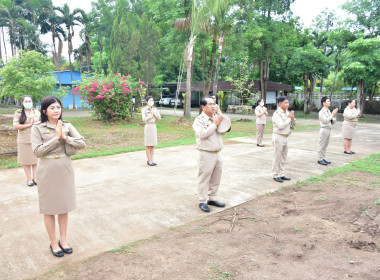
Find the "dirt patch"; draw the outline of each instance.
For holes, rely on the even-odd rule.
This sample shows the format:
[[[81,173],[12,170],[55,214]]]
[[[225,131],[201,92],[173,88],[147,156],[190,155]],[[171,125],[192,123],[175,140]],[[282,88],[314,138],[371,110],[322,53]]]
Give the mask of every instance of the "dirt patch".
[[[232,279],[379,279],[380,271],[380,207],[374,203],[380,196],[380,177],[360,172],[352,172],[347,175],[330,178],[326,181],[309,184],[299,184],[267,195],[185,225],[167,230],[159,235],[124,246],[91,258],[83,262],[63,265],[57,269],[38,278],[41,279]]]

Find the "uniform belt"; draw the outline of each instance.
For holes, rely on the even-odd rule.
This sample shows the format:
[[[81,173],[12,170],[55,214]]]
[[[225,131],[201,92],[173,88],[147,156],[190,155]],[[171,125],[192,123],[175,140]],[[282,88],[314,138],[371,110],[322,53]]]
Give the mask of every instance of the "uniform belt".
[[[59,155],[52,155],[42,156],[42,158],[53,159],[58,159],[63,158],[68,156],[65,154],[61,154]]]
[[[274,133],[282,136],[287,138],[290,134],[282,134],[275,132]]]
[[[210,153],[218,154],[221,150],[215,151],[211,151],[199,149],[197,150]]]
[[[357,122],[359,121],[354,121],[348,120],[346,121],[353,122]]]
[[[322,127],[320,128],[331,130],[331,127]]]

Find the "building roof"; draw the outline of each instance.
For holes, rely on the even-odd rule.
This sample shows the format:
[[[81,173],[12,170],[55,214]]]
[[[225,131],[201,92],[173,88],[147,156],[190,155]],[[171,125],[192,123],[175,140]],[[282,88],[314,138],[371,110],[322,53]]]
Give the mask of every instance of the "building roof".
[[[267,91],[290,91],[292,90],[292,86],[290,85],[272,82],[268,81]],[[219,81],[218,84],[218,91],[223,91],[227,92],[236,90],[236,87],[232,82],[228,81]],[[261,89],[260,82],[259,80],[255,80],[253,81],[249,81],[247,82],[245,87],[249,87],[247,86],[252,85],[248,88],[252,91],[260,91]],[[192,91],[194,91],[203,92],[205,87],[204,83],[200,82],[202,83],[193,83],[192,86]],[[181,84],[180,82],[180,88],[179,92],[186,92],[186,83],[182,82]],[[177,87],[177,83],[173,82],[174,83],[166,83],[162,86],[164,87]],[[212,91],[213,85],[213,83],[211,83],[210,91]]]

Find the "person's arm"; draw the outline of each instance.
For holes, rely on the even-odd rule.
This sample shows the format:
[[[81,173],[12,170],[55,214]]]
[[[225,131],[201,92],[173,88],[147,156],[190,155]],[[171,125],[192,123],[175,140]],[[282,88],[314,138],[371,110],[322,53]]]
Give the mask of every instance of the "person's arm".
[[[65,141],[66,143],[71,145],[75,148],[78,149],[82,149],[86,147],[86,144],[84,139],[74,127],[74,126],[70,124],[66,124],[69,126],[69,131],[67,136],[66,137]]]
[[[142,113],[142,119],[145,123],[146,122],[152,119],[153,117],[154,119],[154,116],[151,110],[150,114],[147,114],[147,112],[146,108],[143,108]]]
[[[211,124],[207,127],[203,121],[202,120],[202,119],[197,118],[194,120],[193,127],[193,128],[196,134],[196,137],[200,139],[205,139],[207,138],[215,132],[217,128],[217,125],[214,123]]]
[[[278,129],[283,129],[290,124],[291,124],[292,121],[288,116],[284,122],[278,113],[277,115],[276,113],[275,113],[272,118],[272,123],[276,125]]]
[[[353,120],[357,118],[358,116],[358,114],[353,111],[354,110],[348,109],[349,110],[345,109],[343,115],[347,120]]]
[[[331,122],[331,121],[334,116],[331,114],[332,115],[327,115],[326,113],[321,110],[319,113],[319,118],[320,122],[324,123],[322,124],[327,124]]]
[[[42,136],[39,130],[36,126],[33,126],[31,132],[31,139],[32,149],[36,157],[41,157],[53,150],[60,144],[59,138],[56,135],[52,138],[46,142],[44,144],[43,141]]]
[[[161,120],[161,117],[159,112],[157,108],[154,108],[155,112],[155,117],[157,120]]]
[[[25,129],[31,127],[33,123],[33,121],[30,122],[32,123],[25,124],[21,124],[19,123],[20,115],[17,111],[14,113],[13,124],[13,128],[18,130],[23,129]]]

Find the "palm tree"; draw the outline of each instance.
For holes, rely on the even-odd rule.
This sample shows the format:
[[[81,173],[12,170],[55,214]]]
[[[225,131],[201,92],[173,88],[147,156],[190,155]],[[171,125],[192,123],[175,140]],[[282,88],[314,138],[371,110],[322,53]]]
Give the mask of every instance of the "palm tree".
[[[18,5],[16,5],[14,1],[2,1],[2,7],[0,7],[0,23],[2,27],[7,27],[8,29],[9,41],[10,41],[12,56],[16,55],[16,49],[17,39],[16,34],[17,36],[17,31],[19,31],[20,24],[19,20],[23,17],[21,15],[22,7]],[[21,41],[19,38],[19,43],[21,43]]]
[[[41,14],[38,21],[40,25],[41,34],[46,34],[51,31],[52,37],[52,44],[53,48],[52,52],[53,56],[53,62],[56,67],[59,83],[60,88],[61,86],[60,67],[59,62],[61,58],[63,46],[63,42],[62,39],[66,39],[66,35],[64,31],[60,26],[61,22],[59,17],[54,13],[54,9],[52,5],[45,8],[45,13]],[[56,37],[59,41],[58,46],[58,53],[56,47]]]
[[[80,48],[82,48],[83,47],[85,51],[87,68],[87,72],[90,72],[91,60],[92,50],[90,44],[89,31],[87,25],[88,25],[88,21],[86,18],[84,23],[85,25],[85,26],[80,32],[80,36],[83,42],[84,42]]]
[[[71,83],[73,83],[73,77],[72,68],[71,55],[73,51],[72,39],[74,35],[74,27],[75,25],[79,25],[83,23],[85,18],[85,12],[81,9],[74,9],[71,13],[69,5],[65,4],[61,7],[55,7],[54,9],[59,12],[61,13],[60,19],[63,25],[64,24],[67,32],[68,52],[69,63],[70,65]],[[73,94],[73,108],[76,108],[75,101],[75,97]]]

